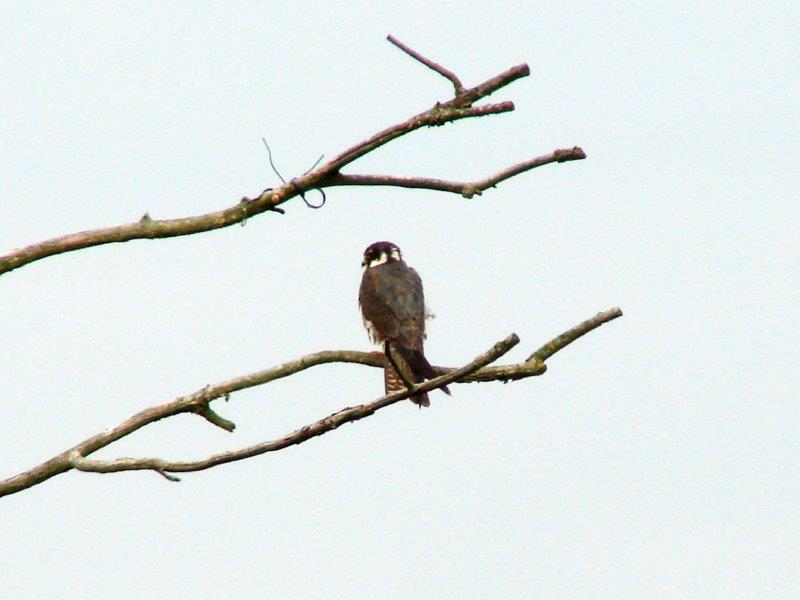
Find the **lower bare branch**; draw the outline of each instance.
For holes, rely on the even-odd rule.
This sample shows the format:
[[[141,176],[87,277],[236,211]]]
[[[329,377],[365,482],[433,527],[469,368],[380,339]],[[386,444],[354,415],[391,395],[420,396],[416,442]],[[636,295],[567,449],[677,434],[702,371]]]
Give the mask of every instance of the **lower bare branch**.
[[[197,413],[223,429],[232,430],[235,425],[212,412],[208,404],[215,399],[226,398],[234,392],[264,384],[296,373],[314,366],[330,363],[352,363],[383,369],[385,365],[384,353],[340,350],[329,350],[310,354],[267,369],[207,386],[190,395],[140,411],[113,428],[95,435],[33,468],[0,482],[0,497],[21,491],[74,468],[81,470],[94,470],[87,456],[153,422],[182,413]],[[419,385],[413,385],[411,391],[402,392],[409,395],[439,387],[442,376],[448,376],[447,382],[465,382],[513,381],[543,374],[546,370],[545,360],[578,338],[604,323],[622,315],[619,307],[603,312],[558,336],[543,346],[522,363],[484,367],[465,371],[444,367],[433,367],[441,376]],[[161,472],[166,471],[161,463],[149,463],[141,468]],[[381,402],[388,398],[395,398],[394,393],[375,402]],[[347,408],[336,415],[352,410]],[[248,457],[243,455],[235,460]],[[403,395],[398,400],[409,396]]]
[[[544,374],[548,367],[543,363],[537,360],[529,359],[520,363],[508,365],[488,366],[457,381],[457,383],[484,383],[498,381],[505,383]],[[450,372],[453,368],[434,366],[434,369],[437,374],[444,374]]]
[[[225,463],[237,461],[298,444],[337,428],[342,424],[358,420],[373,414],[377,411],[414,395],[432,390],[457,380],[474,372],[505,354],[519,342],[518,336],[512,334],[466,365],[418,385],[411,385],[408,389],[383,396],[370,403],[346,408],[295,431],[279,439],[265,442],[243,448],[214,455],[198,461],[175,462],[157,458],[123,458],[112,460],[89,460],[75,452],[71,453],[70,460],[72,466],[81,470],[105,473],[134,470],[153,470],[163,475],[167,472],[184,472],[204,470]]]

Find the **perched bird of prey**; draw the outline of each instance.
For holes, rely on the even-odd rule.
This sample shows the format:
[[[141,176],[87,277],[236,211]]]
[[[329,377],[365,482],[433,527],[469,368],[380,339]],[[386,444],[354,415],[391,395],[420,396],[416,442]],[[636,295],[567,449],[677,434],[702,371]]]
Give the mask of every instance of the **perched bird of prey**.
[[[393,242],[381,241],[369,245],[364,252],[362,265],[364,269],[359,294],[359,304],[365,326],[372,341],[383,345],[387,358],[384,374],[386,394],[406,389],[403,379],[416,383],[435,377],[436,373],[424,355],[423,346],[426,315],[422,283],[419,274],[404,262],[399,248]],[[420,406],[429,406],[428,393],[423,393],[410,397],[412,401]],[[451,394],[445,385],[441,390]],[[399,376],[395,367],[402,373],[403,377]]]

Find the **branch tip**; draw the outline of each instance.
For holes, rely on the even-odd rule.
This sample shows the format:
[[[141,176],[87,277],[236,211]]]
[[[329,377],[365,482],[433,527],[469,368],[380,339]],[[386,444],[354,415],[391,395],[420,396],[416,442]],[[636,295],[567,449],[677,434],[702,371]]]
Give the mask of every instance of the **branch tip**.
[[[565,162],[573,160],[581,160],[587,157],[584,151],[581,147],[576,146],[570,149],[559,149],[554,152],[557,162]]]
[[[555,353],[562,349],[574,341],[603,324],[622,316],[622,312],[619,306],[602,312],[570,329],[561,334],[542,346],[528,358],[528,361],[537,361],[543,363]]]

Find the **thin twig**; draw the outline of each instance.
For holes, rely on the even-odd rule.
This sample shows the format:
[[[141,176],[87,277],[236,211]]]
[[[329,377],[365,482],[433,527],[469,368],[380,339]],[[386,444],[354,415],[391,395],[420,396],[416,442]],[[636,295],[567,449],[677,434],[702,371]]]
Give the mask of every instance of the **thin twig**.
[[[304,175],[309,173],[311,171],[321,162],[325,155],[323,152],[318,158],[312,165],[312,166],[303,173]]]
[[[459,78],[454,73],[437,63],[421,55],[421,54],[407,46],[391,35],[387,35],[387,40],[413,58],[441,75],[451,81],[454,87],[455,95],[458,96],[464,92],[464,87]]]
[[[286,184],[286,180],[284,178],[278,170],[274,163],[272,154],[271,149],[264,136],[262,140],[267,150],[268,154],[268,159],[271,167],[273,171],[279,178],[283,184]]]

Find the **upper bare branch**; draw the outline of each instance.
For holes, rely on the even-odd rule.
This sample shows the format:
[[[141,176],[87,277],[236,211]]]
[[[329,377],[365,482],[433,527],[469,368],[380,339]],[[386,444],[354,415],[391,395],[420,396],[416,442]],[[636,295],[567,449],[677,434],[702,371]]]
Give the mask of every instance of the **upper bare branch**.
[[[454,191],[468,197],[495,185],[500,181],[523,172],[541,164],[584,158],[583,152],[564,150],[511,167],[487,179],[467,184],[463,184],[423,178],[395,178],[391,176],[341,175],[340,169],[391,141],[423,127],[434,126],[463,119],[513,111],[515,106],[509,101],[477,106],[472,105],[516,80],[529,75],[530,70],[526,64],[517,65],[474,87],[465,89],[458,78],[445,68],[422,56],[391,37],[390,41],[424,64],[451,80],[455,89],[454,97],[444,102],[436,102],[433,107],[385,129],[345,150],[326,162],[274,189],[270,188],[253,199],[246,198],[225,209],[195,216],[173,219],[152,219],[147,213],[137,222],[79,232],[43,241],[0,255],[0,275],[49,256],[105,244],[124,242],[136,239],[157,239],[194,234],[230,226],[267,211],[284,212],[278,206],[307,191],[335,185],[388,185],[409,188],[436,189],[446,191]],[[560,152],[564,154],[560,158],[546,159]]]

